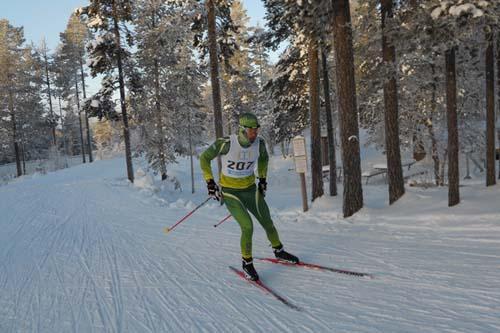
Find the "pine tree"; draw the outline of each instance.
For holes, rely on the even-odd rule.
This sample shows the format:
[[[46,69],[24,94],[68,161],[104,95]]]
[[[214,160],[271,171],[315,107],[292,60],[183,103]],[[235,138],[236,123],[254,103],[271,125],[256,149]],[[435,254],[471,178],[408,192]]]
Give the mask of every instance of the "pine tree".
[[[460,203],[459,190],[459,179],[458,156],[458,136],[457,121],[456,82],[455,53],[455,48],[451,47],[445,54],[446,70],[446,97],[448,128],[448,167],[449,197],[448,204],[450,207]]]
[[[83,101],[86,101],[87,97],[86,92],[86,84],[85,79],[86,75],[83,64],[85,60],[85,44],[89,41],[90,34],[86,26],[77,15],[74,14],[70,16],[64,35],[66,40],[70,45],[71,57],[77,66],[78,75],[80,80],[80,84],[82,92]],[[89,155],[89,162],[93,162],[91,133],[89,125],[89,116],[86,108],[82,108],[85,122],[85,133],[87,151]]]
[[[240,114],[254,111],[255,103],[257,102],[258,88],[250,58],[248,40],[249,40],[248,25],[249,18],[240,0],[236,0],[231,3],[230,13],[231,19],[234,26],[238,27],[237,31],[230,31],[229,35],[235,44],[236,48],[228,59],[223,64],[222,71],[222,88],[224,104],[223,110],[227,120],[228,133],[237,128],[237,122]]]
[[[19,177],[23,174],[21,166],[21,157],[19,131],[16,118],[17,114],[14,95],[16,87],[13,83],[16,82],[17,71],[19,67],[20,49],[24,41],[23,29],[11,26],[7,20],[1,18],[0,23],[0,84],[2,96],[2,100],[7,100],[7,108],[10,119],[8,124],[11,140],[16,162],[17,176]]]
[[[258,25],[255,27],[250,27],[249,30],[250,34],[248,38],[249,51],[249,55],[251,63],[257,70],[256,80],[258,84],[258,92],[253,107],[253,111],[259,118],[261,127],[260,134],[265,140],[268,145],[270,154],[274,154],[274,146],[276,142],[276,137],[274,133],[272,111],[274,106],[274,102],[270,96],[269,92],[263,88],[272,77],[274,68],[270,61],[269,50],[265,47],[267,34],[263,28]]]
[[[330,196],[337,196],[337,165],[336,158],[335,137],[336,137],[334,128],[333,123],[333,112],[331,102],[330,84],[328,62],[326,53],[324,49],[321,54],[322,61],[323,83],[323,88],[325,104],[325,113],[327,124],[328,148],[329,172],[329,186]]]
[[[309,55],[308,59],[309,73],[309,97],[310,103],[309,107],[310,115],[311,137],[311,163],[312,185],[312,198],[315,199],[323,194],[322,164],[321,143],[321,131],[319,109],[320,94],[319,85],[319,68],[318,59],[319,49],[318,45],[320,40],[326,40],[325,36],[329,35],[331,26],[330,16],[332,12],[331,3],[328,1],[306,2],[301,2],[297,4],[292,4],[287,1],[264,1],[267,11],[267,17],[272,34],[270,45],[276,46],[278,43],[293,37],[295,45],[302,47]]]
[[[310,37],[308,52],[309,72],[310,111],[311,139],[311,165],[312,187],[312,192],[311,196],[313,201],[324,194],[323,188],[322,173],[321,146],[320,106],[319,79],[318,45],[315,37]]]
[[[291,44],[285,51],[276,65],[276,72],[274,77],[268,81],[264,87],[264,91],[268,93],[271,99],[274,103],[271,113],[272,125],[274,132],[276,142],[282,142],[288,140],[302,132],[309,124],[309,115],[308,111],[309,103],[308,71],[306,53],[301,51],[301,46]]]
[[[52,98],[51,83],[49,71],[49,64],[48,49],[45,41],[43,39],[40,47],[40,51],[43,57],[45,73],[45,80],[47,87],[47,98],[49,106],[50,112],[52,132],[53,142],[54,147],[57,145],[56,140],[56,123],[54,111],[53,112]]]
[[[497,112],[499,118],[500,116],[500,34],[497,34],[496,44],[496,48],[497,52],[496,55],[497,77],[497,108],[499,109],[498,114]],[[498,142],[499,148],[497,148],[496,152],[496,156],[498,156],[498,167],[499,171],[498,175],[498,179],[500,179],[500,129],[497,129]]]
[[[466,38],[473,40],[470,36],[477,33],[477,27],[480,26],[489,28],[490,22],[495,22],[498,15],[499,8],[498,4],[492,4],[482,1],[468,0],[470,1],[455,3],[451,2],[441,3],[431,3],[429,7],[433,19],[440,22],[440,30],[445,33],[447,40],[442,42],[447,48],[445,55],[446,60],[447,92],[448,130],[448,148],[449,164],[448,168],[449,188],[449,207],[458,204],[460,200],[459,193],[458,142],[458,137],[456,107],[455,50]],[[487,153],[493,156],[494,146],[494,115],[487,120],[487,127],[491,121],[493,136],[493,140],[487,138],[487,145],[492,143],[493,149],[487,147]],[[493,66],[492,52],[488,52],[490,46],[487,31],[486,36],[486,66]],[[490,82],[490,86],[493,81],[493,76],[487,67],[486,79]],[[488,87],[487,84],[486,96],[494,98],[493,93],[494,88]],[[489,180],[492,174],[494,182],[494,163],[490,163],[493,165],[493,171],[486,175]],[[488,102],[490,110],[494,110],[493,100]]]
[[[342,156],[344,176],[343,217],[351,216],[363,207],[363,196],[361,182],[361,173],[358,123],[357,119],[356,92],[354,77],[354,65],[350,11],[349,1],[345,0],[338,0],[333,2],[333,12],[334,42],[336,59],[337,79],[337,86],[340,121],[340,131],[342,147]]]
[[[216,9],[214,0],[206,0],[207,18],[208,35],[209,45],[210,73],[212,92],[212,100],[213,100],[215,132],[216,138],[219,138],[223,136],[222,114],[222,108],[221,93],[219,77],[219,69],[217,47],[216,22]],[[219,172],[222,170],[221,161],[219,157],[218,162],[218,168]]]
[[[493,34],[488,25],[488,30],[485,35],[486,41],[485,68],[486,90],[486,186],[496,185],[495,168],[495,76],[494,49]]]
[[[125,154],[128,179],[133,183],[134,179],[130,139],[130,133],[126,102],[125,87],[124,59],[127,55],[122,39],[124,36],[128,45],[132,45],[132,38],[127,28],[126,24],[132,20],[132,4],[130,0],[91,0],[90,5],[79,10],[79,14],[85,16],[88,20],[88,26],[96,31],[98,34],[89,49],[91,74],[95,77],[98,74],[106,74],[108,79],[117,69],[118,75],[118,84],[120,96],[120,105],[125,145]],[[122,30],[125,30],[125,36],[122,35]]]
[[[69,23],[65,31],[60,34],[60,45],[56,53],[56,65],[58,68],[58,83],[60,86],[62,96],[66,101],[68,103],[72,103],[76,110],[78,117],[79,144],[80,146],[78,150],[81,152],[82,162],[86,164],[85,143],[84,128],[82,118],[82,106],[80,96],[80,86],[84,86],[80,84],[79,71],[79,63],[80,55],[79,46],[77,42],[78,38],[74,32],[71,23]],[[70,22],[75,19],[72,15]],[[86,112],[84,112],[86,118]]]
[[[393,17],[393,0],[381,0],[382,36],[382,49],[383,60],[387,68],[389,75],[384,84],[385,123],[385,148],[387,160],[387,176],[389,187],[389,203],[391,204],[398,200],[405,192],[401,161],[399,137],[398,100],[397,84],[396,81],[396,53],[394,44],[391,40],[388,30],[388,23]]]
[[[198,70],[194,60],[193,50],[190,43],[193,37],[189,27],[185,24],[186,18],[186,8],[170,6],[160,2],[140,1],[136,13],[136,29],[137,51],[133,67],[137,69],[133,74],[134,79],[128,81],[134,118],[139,122],[144,142],[139,146],[139,152],[144,153],[152,168],[161,174],[162,180],[167,179],[166,163],[176,162],[175,153],[186,153],[191,151],[188,147],[190,142],[196,144],[200,142],[202,129],[199,109],[201,97],[200,95],[202,83],[205,78],[202,72]],[[186,133],[191,133],[192,141],[186,140]]]
[[[226,67],[230,67],[228,61],[237,47],[230,35],[231,32],[235,32],[237,28],[233,24],[230,13],[230,8],[233,0],[204,0],[204,10],[200,8],[196,9],[198,14],[193,20],[193,24],[192,28],[195,33],[194,38],[194,46],[198,48],[200,52],[201,59],[205,58],[208,53],[209,57],[210,79],[211,84],[213,113],[216,139],[223,136],[223,129],[222,106],[220,80],[220,72],[219,63],[223,61]],[[218,168],[220,172],[222,167],[220,158],[218,158]]]
[[[258,80],[259,88],[262,90],[265,84],[271,77],[272,71],[270,62],[268,49],[266,47],[266,39],[268,35],[264,29],[258,25],[249,29],[250,34],[248,38],[249,54],[251,60],[253,64],[257,69],[258,75]]]

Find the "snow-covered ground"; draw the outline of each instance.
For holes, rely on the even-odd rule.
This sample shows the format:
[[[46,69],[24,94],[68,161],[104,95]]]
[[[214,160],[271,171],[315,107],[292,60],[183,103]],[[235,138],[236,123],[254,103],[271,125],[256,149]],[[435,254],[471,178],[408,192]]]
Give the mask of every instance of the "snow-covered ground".
[[[77,165],[82,163],[82,159],[81,155],[69,156],[62,155],[57,158],[52,160],[33,160],[25,162],[26,170],[27,175],[39,174],[43,174],[47,172]],[[8,182],[16,177],[17,171],[16,163],[14,161],[13,163],[3,164],[0,165],[0,186]]]
[[[482,179],[473,180],[461,188],[462,203],[454,208],[447,208],[447,188],[429,189],[407,187],[407,194],[393,206],[388,207],[386,185],[381,181],[364,187],[365,209],[345,220],[341,215],[341,198],[324,197],[316,201],[309,213],[302,212],[298,177],[291,171],[292,161],[274,157],[270,164],[268,200],[274,220],[286,248],[304,261],[374,274],[373,280],[326,272],[255,262],[262,281],[303,310],[293,310],[236,276],[227,266],[240,266],[239,227],[232,220],[215,229],[213,225],[228,214],[225,208],[212,201],[169,234],[162,233],[163,228],[172,225],[207,196],[198,167],[196,173],[197,193],[191,195],[188,159],[183,159],[168,171],[183,183],[183,192],[173,190],[171,184],[161,187],[146,176],[139,177],[134,187],[125,181],[124,159],[103,160],[39,176],[28,176],[0,187],[0,332],[385,332],[500,332],[500,186],[486,188]],[[254,235],[254,256],[270,256],[271,251],[261,228],[256,225]]]

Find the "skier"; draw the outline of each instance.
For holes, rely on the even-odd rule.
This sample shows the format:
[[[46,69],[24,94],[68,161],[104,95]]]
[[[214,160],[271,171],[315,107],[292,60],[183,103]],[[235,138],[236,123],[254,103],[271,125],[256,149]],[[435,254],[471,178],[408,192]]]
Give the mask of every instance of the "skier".
[[[254,267],[252,257],[252,244],[253,224],[249,211],[255,216],[264,229],[270,242],[277,259],[295,264],[300,261],[297,257],[285,251],[281,242],[277,231],[270,216],[269,209],[264,199],[267,187],[266,177],[269,159],[264,140],[258,136],[259,123],[257,117],[251,113],[243,113],[239,118],[239,128],[238,135],[233,134],[229,137],[219,138],[200,155],[200,163],[203,175],[207,183],[208,194],[218,200],[222,200],[231,214],[241,227],[241,241],[242,267],[247,278],[254,281],[260,279]],[[221,192],[214,179],[211,167],[211,161],[221,154],[222,166],[220,178]],[[257,163],[258,187],[255,183],[255,175],[254,170]]]

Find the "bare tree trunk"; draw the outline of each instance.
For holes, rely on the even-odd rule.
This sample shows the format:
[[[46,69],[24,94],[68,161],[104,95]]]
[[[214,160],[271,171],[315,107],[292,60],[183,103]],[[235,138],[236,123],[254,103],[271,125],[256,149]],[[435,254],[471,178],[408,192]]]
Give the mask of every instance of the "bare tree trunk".
[[[48,64],[47,51],[45,47],[44,46],[43,51],[44,61],[45,65],[46,83],[48,91],[48,95],[49,107],[51,119],[51,125],[53,141],[53,145],[55,146],[57,145],[56,140],[56,133],[55,118],[53,110],[52,99],[49,71]]]
[[[67,158],[68,152],[66,139],[66,135],[64,122],[62,113],[62,109],[61,100],[60,96],[58,97],[59,107],[59,111],[61,122],[61,128],[63,143],[64,154],[65,166],[67,169],[68,165]]]
[[[436,72],[435,70],[435,66],[432,62],[431,66],[432,76],[431,93],[431,116],[426,121],[426,125],[428,129],[431,140],[431,155],[434,162],[434,168],[435,182],[437,186],[441,186],[445,179],[441,179],[439,169],[440,171],[440,161],[438,149],[437,140],[435,135],[433,123],[436,112],[437,106],[437,86],[435,76]]]
[[[11,115],[12,127],[12,134],[13,144],[16,162],[17,177],[19,177],[23,174],[21,166],[20,151],[19,147],[17,130],[16,117],[14,107],[14,99],[13,94],[11,89],[9,89],[9,110]]]
[[[486,186],[496,185],[495,170],[495,104],[495,79],[494,56],[493,35],[491,32],[486,34],[486,40],[487,44],[485,64],[486,80]]]
[[[193,155],[192,142],[191,123],[191,119],[189,119],[188,127],[189,147],[190,163],[191,177],[192,193],[195,193],[195,187],[194,174],[194,170]]]
[[[81,148],[82,159],[83,163],[86,163],[85,149],[84,140],[83,130],[83,126],[81,118],[81,111],[79,97],[78,79],[76,71],[75,73],[75,82],[76,98],[77,108],[79,123],[80,138]]]
[[[361,181],[361,174],[358,117],[357,109],[354,64],[351,26],[350,9],[348,0],[337,0],[333,2],[333,17],[337,80],[337,84],[340,124],[340,132],[342,147],[342,157],[344,176],[343,217],[351,216],[363,207],[363,195]]]
[[[89,162],[91,163],[93,162],[92,145],[90,132],[89,119],[86,108],[85,110],[84,108],[84,113],[86,128],[87,148],[89,156]],[[79,56],[80,68],[80,72],[82,84],[83,98],[86,99],[86,90],[84,72],[83,68],[82,55]]]
[[[127,173],[128,178],[133,184],[134,180],[134,177],[132,160],[128,118],[126,106],[125,84],[124,83],[123,67],[121,53],[121,46],[120,33],[117,19],[117,15],[116,4],[113,0],[113,15],[114,31],[115,41],[117,49],[116,56],[118,71],[121,111],[122,111],[123,129],[124,136],[125,146]]]
[[[308,57],[309,55],[309,89],[311,138],[311,165],[312,187],[312,201],[324,194],[322,175],[321,136],[320,116],[319,87],[319,75],[318,52],[318,46],[317,42],[313,37],[309,42]]]
[[[330,89],[330,85],[328,73],[327,55],[325,50],[323,50],[322,55],[323,86],[325,102],[325,109],[327,124],[328,151],[329,169],[329,186],[330,196],[337,196],[337,188],[336,159],[335,138],[335,134],[333,124],[332,107],[331,102]]]
[[[22,139],[21,146],[21,155],[20,153],[22,160],[22,166],[23,174],[26,175],[26,157],[25,146],[23,141]]]
[[[387,24],[387,19],[393,19],[393,0],[381,0],[382,24],[382,36],[383,60],[386,66],[390,67],[390,77],[384,83],[385,124],[385,134],[387,165],[387,173],[389,189],[389,203],[391,204],[397,201],[405,192],[401,160],[399,134],[398,105],[398,100],[396,78],[396,64],[395,47],[388,39],[385,28]]]
[[[161,177],[162,181],[167,179],[167,175],[165,153],[165,136],[163,130],[163,120],[161,112],[160,91],[160,79],[158,58],[155,57],[154,62],[155,91],[155,95],[156,103],[155,101],[156,111],[157,125],[158,132],[160,139],[159,155],[158,157],[160,161],[160,169]],[[154,12],[152,15],[152,24],[153,28],[156,28],[156,18]]]
[[[439,173],[440,173],[439,180],[439,186],[445,186],[445,177],[446,163],[448,159],[448,151],[447,147],[444,151],[442,159],[443,162],[441,163]]]
[[[497,53],[496,55],[497,65],[497,108],[499,109],[498,114],[499,117],[500,115],[500,32],[497,32]],[[498,142],[500,148],[500,131],[498,128],[497,130]],[[500,155],[499,157],[498,168],[499,170],[498,179],[500,179]]]
[[[162,180],[166,180],[167,178],[166,162],[165,155],[165,142],[164,138],[165,138],[163,130],[163,121],[161,113],[160,93],[159,74],[159,69],[158,60],[156,59],[154,60],[155,76],[155,87],[156,103],[155,101],[156,109],[157,127],[160,139],[159,155],[158,157],[160,161],[160,171]]]
[[[448,131],[448,184],[449,190],[448,194],[449,202],[448,204],[450,207],[456,205],[460,202],[459,187],[459,165],[458,156],[459,148],[458,139],[457,116],[456,85],[455,48],[452,48],[446,52],[446,91],[447,109]]]
[[[440,166],[440,161],[438,149],[437,144],[437,139],[436,139],[434,130],[432,122],[434,118],[429,118],[426,120],[426,124],[431,140],[431,154],[434,164],[434,170],[435,182],[438,187],[441,184],[440,173],[439,174]]]
[[[214,121],[216,138],[220,138],[223,137],[222,107],[220,87],[219,74],[217,50],[216,27],[216,20],[214,0],[206,0],[206,4],[208,17],[208,31],[209,47],[210,69],[210,73],[212,89],[212,94],[214,110]],[[222,169],[220,156],[217,158],[219,175]]]

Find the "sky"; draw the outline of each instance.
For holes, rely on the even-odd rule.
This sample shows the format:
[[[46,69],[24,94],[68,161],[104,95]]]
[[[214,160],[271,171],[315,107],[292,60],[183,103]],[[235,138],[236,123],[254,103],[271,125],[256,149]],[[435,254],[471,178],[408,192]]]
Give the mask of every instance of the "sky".
[[[48,0],[44,1],[36,0],[16,0],[12,1],[6,0],[0,0],[0,18],[5,18],[9,20],[12,25],[18,27],[23,25],[27,42],[33,41],[37,45],[44,37],[50,49],[54,49],[57,45],[59,41],[59,33],[64,31],[69,17],[75,8],[87,5],[89,0]],[[254,25],[260,22],[263,26],[264,8],[261,0],[242,0],[245,6],[251,19],[250,24]]]
[[[44,38],[50,50],[54,50],[57,46],[59,42],[59,34],[65,30],[67,22],[71,14],[76,8],[88,5],[89,0],[15,0],[11,1],[7,0],[0,0],[0,19],[5,18],[9,20],[10,24],[16,27],[24,26],[25,38],[28,44],[32,42],[38,46]],[[257,23],[264,27],[264,20],[265,10],[260,0],[243,0],[242,2],[247,10],[247,14],[250,18],[250,25],[257,25]],[[89,95],[96,93],[99,89],[100,78],[89,78],[87,81],[88,87],[87,91]],[[271,51],[271,61],[277,61],[277,53]]]

